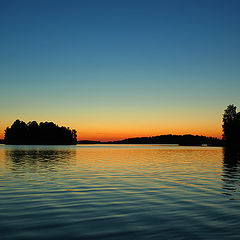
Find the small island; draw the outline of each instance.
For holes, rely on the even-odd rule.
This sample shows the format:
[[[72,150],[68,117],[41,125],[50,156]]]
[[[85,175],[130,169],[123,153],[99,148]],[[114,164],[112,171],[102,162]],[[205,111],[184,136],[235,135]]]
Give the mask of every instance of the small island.
[[[52,122],[40,122],[39,124],[35,121],[31,121],[27,123],[23,122],[25,121],[16,120],[11,126],[6,128],[5,133],[4,144],[21,145],[73,145],[77,144],[77,134],[76,130],[72,130],[67,127],[60,127]]]

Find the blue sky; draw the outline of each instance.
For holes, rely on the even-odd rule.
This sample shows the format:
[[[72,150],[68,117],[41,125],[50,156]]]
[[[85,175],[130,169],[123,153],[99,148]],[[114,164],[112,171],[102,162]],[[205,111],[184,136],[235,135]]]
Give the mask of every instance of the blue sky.
[[[0,44],[0,107],[1,111],[0,136],[3,135],[3,129],[18,117],[26,121],[35,120],[50,120],[77,128],[79,135],[88,138],[87,133],[100,128],[101,136],[90,134],[89,137],[97,139],[110,138],[140,135],[157,135],[167,131],[175,133],[207,133],[208,128],[214,129],[210,134],[219,136],[221,129],[221,114],[228,104],[233,103],[238,105],[240,98],[239,64],[240,50],[240,1],[172,1],[130,1],[50,1],[4,1],[0,0],[0,27],[1,31]],[[182,123],[184,119],[191,122],[189,129]],[[139,127],[130,132],[139,121]],[[127,130],[119,131],[120,125]],[[109,136],[116,133],[116,137]]]

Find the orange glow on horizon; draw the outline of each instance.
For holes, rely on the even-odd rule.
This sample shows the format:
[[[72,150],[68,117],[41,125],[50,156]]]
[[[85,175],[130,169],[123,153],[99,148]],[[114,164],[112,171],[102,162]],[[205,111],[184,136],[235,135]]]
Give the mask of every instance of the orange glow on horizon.
[[[81,123],[75,117],[74,121],[60,121],[56,118],[52,118],[51,122],[52,121],[60,126],[64,126],[69,127],[72,129],[76,129],[77,131],[78,140],[108,141],[122,140],[127,138],[142,137],[147,137],[170,134],[175,135],[185,135],[183,134],[201,135],[209,137],[213,137],[222,138],[222,129],[220,119],[216,124],[216,119],[198,119],[198,121],[191,119],[187,121],[185,118],[179,119],[177,120],[174,118],[162,120],[157,119],[110,119],[100,118],[96,122],[96,118],[92,119],[82,119]],[[14,120],[8,120],[10,121],[0,122],[0,139],[4,139],[4,131],[8,125],[10,127]],[[28,122],[30,119],[18,119]],[[41,119],[39,122],[48,120]]]
[[[103,141],[116,141],[125,139],[130,138],[145,137],[149,137],[163,135],[170,135],[168,134],[175,135],[184,135],[188,134],[195,135],[210,137],[215,137],[220,139],[222,138],[222,134],[207,134],[196,132],[198,133],[190,132],[181,132],[183,131],[177,132],[172,132],[170,131],[166,132],[162,132],[162,131],[158,133],[147,134],[149,133],[141,134],[127,133],[123,134],[111,133],[91,134],[78,134],[78,140],[84,140]]]

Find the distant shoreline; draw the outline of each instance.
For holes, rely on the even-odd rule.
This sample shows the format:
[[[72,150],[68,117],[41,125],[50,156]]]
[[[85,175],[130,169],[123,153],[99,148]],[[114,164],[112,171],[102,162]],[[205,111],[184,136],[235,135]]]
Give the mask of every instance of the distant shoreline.
[[[168,134],[170,135],[162,135],[149,137],[145,137],[129,138],[121,140],[115,141],[109,141],[105,142],[99,141],[83,140],[77,141],[77,144],[177,144],[180,146],[224,146],[224,141],[220,139],[216,138],[203,136],[186,134],[188,135],[174,135]]]
[[[174,135],[168,134],[170,135],[161,135],[157,136],[145,137],[129,138],[121,140],[115,141],[102,141],[84,140],[80,140],[75,143],[77,144],[172,144],[170,145],[175,144],[181,146],[217,146],[221,147],[225,145],[223,140],[216,138],[203,136],[186,134],[187,135]],[[28,143],[27,145],[75,145],[73,144],[42,144]],[[0,144],[5,144],[4,139],[0,140]],[[15,144],[6,144],[7,145],[17,145]],[[25,145],[27,144],[16,144],[19,145]]]

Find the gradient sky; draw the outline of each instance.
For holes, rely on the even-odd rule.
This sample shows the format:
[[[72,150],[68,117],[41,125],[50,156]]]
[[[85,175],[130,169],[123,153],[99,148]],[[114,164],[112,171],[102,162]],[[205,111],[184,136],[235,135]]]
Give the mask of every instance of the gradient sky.
[[[228,104],[240,105],[240,96],[240,1],[202,0],[155,0],[114,0],[76,1],[46,0],[24,1],[0,0],[0,138],[3,138],[5,128],[17,119],[25,120],[50,121],[77,129],[79,139],[109,140],[140,136],[149,136],[169,133],[174,134],[196,134],[221,137],[221,115]]]

